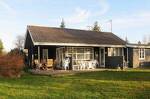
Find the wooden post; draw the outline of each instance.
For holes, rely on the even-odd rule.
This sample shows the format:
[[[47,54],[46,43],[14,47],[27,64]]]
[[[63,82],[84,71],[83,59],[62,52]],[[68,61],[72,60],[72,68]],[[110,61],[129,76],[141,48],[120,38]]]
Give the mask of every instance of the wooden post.
[[[127,65],[128,67],[129,60],[128,57],[129,59],[128,49],[127,47]]]
[[[105,46],[104,49],[104,68],[105,66],[105,60],[106,62],[105,57]]]
[[[32,47],[31,52],[31,66],[35,65],[34,64],[34,47]]]
[[[40,46],[38,46],[38,63],[40,63]]]
[[[124,65],[124,48],[122,48],[122,52],[123,58],[123,67]]]

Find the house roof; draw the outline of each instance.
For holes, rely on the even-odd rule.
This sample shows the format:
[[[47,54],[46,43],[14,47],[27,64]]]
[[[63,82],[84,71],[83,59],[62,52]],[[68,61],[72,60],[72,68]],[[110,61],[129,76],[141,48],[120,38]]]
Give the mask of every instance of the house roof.
[[[34,44],[35,45],[58,45],[69,44],[73,46],[78,45],[84,46],[85,45],[89,46],[93,45],[97,46],[104,45],[120,45],[125,46],[125,41],[120,38],[114,34],[109,32],[99,32],[84,30],[71,29],[63,28],[48,27],[36,26],[28,26],[27,29],[31,37]]]

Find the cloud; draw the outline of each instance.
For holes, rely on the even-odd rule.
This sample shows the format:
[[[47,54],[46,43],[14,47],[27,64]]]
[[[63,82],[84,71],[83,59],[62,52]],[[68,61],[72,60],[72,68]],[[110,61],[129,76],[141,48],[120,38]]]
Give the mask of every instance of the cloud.
[[[65,22],[67,24],[67,28],[68,27],[74,28],[72,27],[77,26],[76,24],[80,25],[86,22],[91,15],[91,14],[88,10],[77,7],[77,8],[74,9],[73,13],[71,13],[71,14],[64,17],[63,17],[62,16],[55,19],[51,19],[49,20],[52,26],[58,26],[58,23],[59,25],[62,19],[63,18]]]
[[[150,13],[148,10],[147,12],[143,11],[144,12],[133,13],[135,14],[126,15],[119,17],[115,17],[117,18],[113,19],[113,25],[118,28],[121,29],[126,29],[135,28],[139,28],[143,27],[150,26]]]
[[[16,13],[16,12],[12,7],[2,0],[0,0],[0,11],[3,12],[7,12],[7,13],[15,15]]]
[[[83,23],[87,22],[89,18],[98,17],[99,17],[107,13],[108,12],[110,7],[108,2],[105,0],[94,0],[96,5],[95,5],[97,10],[94,9],[94,10],[86,8],[76,7],[73,12],[74,13],[70,13],[70,15],[63,17],[65,21],[68,25]],[[53,23],[61,23],[58,21],[62,20],[59,18],[60,19],[56,18],[58,19],[51,19],[50,22]]]
[[[73,16],[72,15],[68,21],[73,23],[76,22],[74,23],[79,23],[85,21],[90,17],[95,16],[100,16],[106,14],[109,10],[110,7],[107,1],[105,0],[97,0],[98,6],[99,4],[98,9],[99,7],[98,11],[95,11],[95,12],[89,9],[85,9],[77,8],[75,9],[75,13]]]
[[[99,7],[98,11],[94,11],[89,9],[83,9],[78,7],[77,9],[76,7],[74,14],[66,18],[67,19],[66,22],[68,23],[72,23],[70,24],[75,23],[79,23],[84,22],[88,20],[88,18],[95,16],[100,16],[106,14],[108,11],[110,6],[109,5],[107,1],[105,0],[96,0],[96,3],[98,3],[98,9]]]
[[[89,18],[90,14],[91,13],[87,10],[79,8],[76,8],[74,14],[65,18],[66,20],[65,21],[70,24],[79,23],[84,22]]]
[[[99,6],[99,10],[96,12],[92,14],[95,16],[100,16],[106,14],[109,10],[110,6],[108,2],[105,0],[97,0],[97,2]]]

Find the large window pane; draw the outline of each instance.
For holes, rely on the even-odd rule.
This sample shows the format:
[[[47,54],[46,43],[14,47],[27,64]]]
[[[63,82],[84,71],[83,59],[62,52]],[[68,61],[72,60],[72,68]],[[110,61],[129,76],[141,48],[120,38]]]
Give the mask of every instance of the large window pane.
[[[122,48],[108,48],[108,56],[122,56],[123,55],[122,50]]]
[[[73,65],[77,65],[76,60],[73,60],[72,63]]]
[[[67,51],[68,49],[68,53],[72,53],[72,48],[68,48]]]
[[[119,48],[119,55],[122,56],[123,55],[122,52],[122,48]]]
[[[73,54],[72,57],[74,59],[76,59],[76,54]]]
[[[90,60],[92,58],[90,54],[85,54],[85,60]]]
[[[113,52],[113,48],[108,48],[108,56],[113,56],[114,55]]]
[[[77,51],[76,47],[75,49],[74,47],[72,50],[72,53],[76,53]]]
[[[92,49],[88,48],[86,50],[85,48],[85,53],[88,54],[92,53]]]
[[[84,48],[78,48],[77,51],[77,53],[84,53]]]
[[[77,59],[84,59],[84,54],[77,54]]]

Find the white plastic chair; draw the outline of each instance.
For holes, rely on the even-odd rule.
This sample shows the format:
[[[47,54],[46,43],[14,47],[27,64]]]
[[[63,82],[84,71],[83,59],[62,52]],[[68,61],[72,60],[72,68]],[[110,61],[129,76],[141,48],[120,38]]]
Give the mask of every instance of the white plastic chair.
[[[63,62],[63,66],[66,71],[68,67],[69,69],[69,65],[70,61],[67,57],[67,59],[64,59]]]
[[[89,64],[88,69],[93,69],[93,62],[91,61],[89,61]]]
[[[91,61],[93,62],[93,68],[95,69],[98,64],[98,61],[96,60]]]
[[[84,61],[82,61],[82,69],[85,70],[86,68],[86,62]]]

